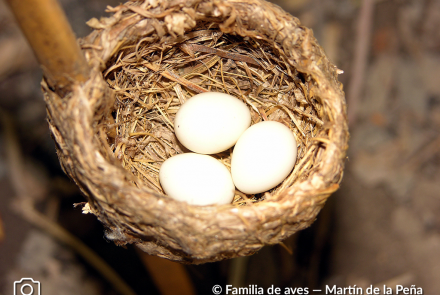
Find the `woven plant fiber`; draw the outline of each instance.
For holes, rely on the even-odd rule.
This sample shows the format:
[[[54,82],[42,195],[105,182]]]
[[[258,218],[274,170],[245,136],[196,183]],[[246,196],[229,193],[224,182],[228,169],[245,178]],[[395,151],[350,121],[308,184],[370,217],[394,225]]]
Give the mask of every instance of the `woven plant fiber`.
[[[49,124],[63,169],[76,183],[88,199],[82,211],[96,215],[106,228],[106,237],[118,245],[135,244],[145,252],[175,261],[198,264],[253,254],[265,245],[276,244],[294,233],[311,225],[327,199],[338,187],[342,178],[348,138],[345,97],[337,77],[339,70],[329,62],[310,29],[302,26],[298,20],[273,4],[259,0],[222,1],[198,0],[131,1],[108,10],[113,16],[99,20],[93,18],[88,24],[95,29],[90,35],[79,41],[91,68],[91,78],[82,85],[74,85],[72,92],[61,98],[43,82]],[[298,158],[292,173],[277,187],[259,195],[246,195],[237,191],[232,205],[194,206],[173,200],[164,195],[157,177],[158,170],[165,159],[187,151],[178,142],[173,132],[173,119],[180,105],[194,95],[208,90],[230,93],[248,105],[254,124],[263,120],[279,121],[291,129],[298,141]],[[228,167],[233,149],[214,156]]]

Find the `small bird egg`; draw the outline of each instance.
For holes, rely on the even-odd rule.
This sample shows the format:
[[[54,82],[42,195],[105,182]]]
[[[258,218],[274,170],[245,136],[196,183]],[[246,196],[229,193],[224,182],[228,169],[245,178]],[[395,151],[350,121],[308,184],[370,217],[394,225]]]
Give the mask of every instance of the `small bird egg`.
[[[283,181],[288,176],[295,164],[297,155],[297,144],[293,132],[287,127],[281,123],[273,121],[265,121],[253,125],[244,132],[235,145],[231,161],[231,171],[233,180],[236,187],[245,194],[254,194],[266,191],[274,187]]]
[[[179,141],[187,148],[192,151],[203,154],[212,154],[221,152],[233,146],[244,131],[250,126],[251,120],[250,112],[247,106],[237,98],[227,94],[215,92],[206,92],[194,96],[186,101],[180,108],[176,114],[174,123],[175,133]]]
[[[162,164],[159,174],[159,179],[163,189],[168,196],[176,200],[186,202],[192,205],[218,205],[231,203],[235,194],[235,189],[230,172],[223,164],[211,156],[193,153],[184,153],[169,158]]]

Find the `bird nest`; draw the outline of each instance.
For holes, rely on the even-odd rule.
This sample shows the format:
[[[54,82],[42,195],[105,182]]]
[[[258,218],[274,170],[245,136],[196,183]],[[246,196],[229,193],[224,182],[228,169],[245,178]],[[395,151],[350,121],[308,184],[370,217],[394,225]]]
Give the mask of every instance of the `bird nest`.
[[[299,21],[275,5],[259,0],[225,1],[196,0],[188,1],[131,1],[108,10],[113,16],[99,20],[93,19],[88,23],[95,31],[79,42],[92,69],[90,80],[82,85],[75,85],[70,93],[61,98],[43,82],[50,128],[57,145],[58,156],[65,172],[76,182],[88,199],[83,212],[92,213],[107,227],[106,236],[120,246],[132,242],[149,254],[187,263],[202,263],[253,254],[265,245],[278,243],[290,235],[310,225],[331,193],[340,186],[348,137],[344,93],[337,79],[338,69],[329,62],[310,30],[300,25]],[[248,195],[237,191],[231,205],[194,206],[166,197],[157,178],[160,166],[168,158],[187,151],[176,139],[173,122],[177,111],[182,104],[196,94],[208,91],[228,93],[243,101],[249,108],[253,124],[266,120],[281,122],[292,130],[298,144],[298,158],[293,171],[280,185],[262,194]],[[233,149],[213,155],[229,168]],[[268,161],[262,158],[255,161]]]

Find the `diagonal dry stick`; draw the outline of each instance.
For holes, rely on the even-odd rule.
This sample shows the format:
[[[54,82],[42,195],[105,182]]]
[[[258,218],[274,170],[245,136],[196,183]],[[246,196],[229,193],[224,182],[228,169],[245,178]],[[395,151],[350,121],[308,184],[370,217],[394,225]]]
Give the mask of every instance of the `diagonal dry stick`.
[[[168,70],[164,70],[163,72],[160,72],[161,75],[170,80],[178,83],[198,93],[208,92],[209,91],[193,83],[186,79],[181,77],[175,73],[172,72]],[[154,64],[147,63],[145,65],[147,68],[156,72],[160,70],[159,66]]]
[[[45,191],[36,189],[32,191],[27,184],[32,176],[26,171],[21,151],[11,118],[8,114],[0,109],[0,122],[3,130],[7,163],[12,185],[17,195],[17,199],[13,204],[13,209],[23,217],[28,222],[44,231],[60,242],[69,246],[80,255],[106,279],[113,285],[114,289],[122,295],[135,295],[135,293],[104,260],[88,247],[79,239],[70,233],[60,225],[54,222],[49,218],[38,211],[34,207],[34,200],[36,197],[36,191]]]

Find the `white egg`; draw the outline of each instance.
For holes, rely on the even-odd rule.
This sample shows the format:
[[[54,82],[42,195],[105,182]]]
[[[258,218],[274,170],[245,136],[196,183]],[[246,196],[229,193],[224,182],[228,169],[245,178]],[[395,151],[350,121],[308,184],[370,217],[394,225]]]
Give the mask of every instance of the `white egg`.
[[[176,115],[174,123],[175,133],[179,141],[187,148],[192,151],[203,154],[212,154],[221,152],[233,146],[244,131],[250,126],[251,120],[250,112],[247,106],[237,98],[227,94],[215,92],[207,92],[196,95],[188,100],[181,106]]]
[[[274,187],[283,181],[288,176],[295,164],[297,155],[297,144],[293,132],[287,127],[281,123],[273,121],[265,121],[256,124],[247,129],[242,135],[236,144],[233,153],[231,163],[231,171],[233,180],[236,187],[241,191],[247,194],[254,194],[266,191]]]
[[[175,200],[187,202],[192,205],[209,205],[216,204],[218,205],[231,203],[235,193],[235,188],[229,171],[224,165],[214,158],[210,156],[193,153],[184,153],[169,158],[162,164],[159,174],[159,179],[162,187],[166,194]]]

